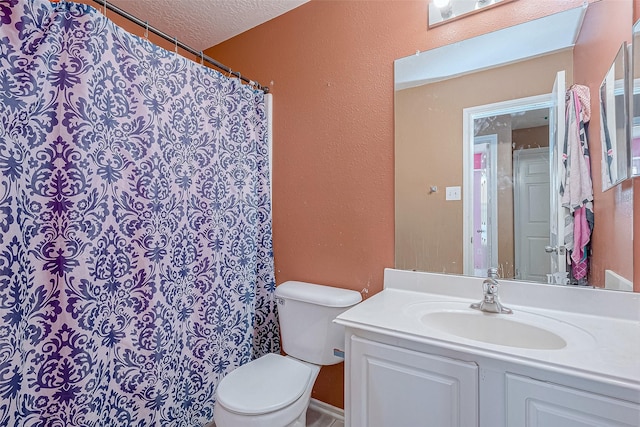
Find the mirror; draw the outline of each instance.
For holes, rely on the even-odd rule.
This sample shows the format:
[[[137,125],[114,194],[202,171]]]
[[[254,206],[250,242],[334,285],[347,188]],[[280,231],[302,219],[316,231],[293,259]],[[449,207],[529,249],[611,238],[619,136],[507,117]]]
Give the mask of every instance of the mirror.
[[[630,92],[631,106],[631,136],[632,140],[631,145],[631,172],[632,176],[640,176],[640,20],[633,26],[633,39],[631,47],[630,65],[632,80],[630,83],[631,88]]]
[[[472,247],[469,236],[477,232],[476,242],[496,240],[490,252],[485,252],[485,261],[497,259],[501,277],[520,278],[516,259],[527,257],[516,249],[518,224],[514,204],[518,196],[514,189],[514,157],[521,163],[525,161],[520,150],[526,148],[536,161],[544,159],[549,173],[560,160],[548,144],[555,132],[552,121],[557,105],[553,100],[552,91],[558,72],[565,70],[566,87],[584,81],[586,56],[594,54],[593,49],[584,47],[580,50],[573,46],[582,31],[592,37],[612,33],[602,28],[603,22],[616,28],[627,24],[627,36],[617,35],[616,50],[630,34],[631,20],[626,24],[619,15],[631,16],[631,0],[622,2],[602,0],[589,4],[588,8],[577,8],[396,60],[395,65],[395,136],[396,228],[395,267],[399,269],[485,276],[484,266],[480,264],[464,265],[468,258],[464,253],[484,249]],[[603,287],[605,270],[624,271],[621,277],[629,278],[628,267],[633,268],[633,252],[614,240],[592,251],[594,279],[589,278],[588,285]],[[476,112],[470,128],[465,130],[463,111],[515,100],[530,100],[541,97],[522,110],[499,109]],[[465,198],[472,193],[465,178],[467,174],[478,176],[477,185],[484,188],[473,212],[464,212]],[[591,165],[600,164],[599,112],[592,112],[594,135],[588,135],[592,153]],[[606,72],[603,63],[596,77],[590,77],[592,110],[598,107],[598,86]],[[624,260],[616,250],[616,256],[625,267],[609,268],[607,257],[612,246],[625,247]],[[549,278],[550,271],[527,280],[549,283],[566,283],[562,274]],[[614,19],[596,16],[603,8],[624,6],[625,10]],[[477,139],[477,154],[465,155],[465,131]],[[606,210],[599,211],[603,222],[615,221],[620,209],[607,205]],[[538,203],[531,206],[551,216],[555,209],[553,198],[548,198],[549,205]],[[600,197],[600,169],[592,171],[594,191]],[[551,245],[550,237],[541,246],[557,253],[563,249]],[[631,229],[625,226],[623,238],[631,242]],[[616,196],[626,202],[633,199],[627,191],[621,197]],[[496,149],[491,148],[491,138],[499,140]],[[473,228],[473,217],[477,218],[481,227]],[[548,234],[558,233],[550,224]],[[607,54],[612,58],[616,51],[609,50]],[[554,262],[552,252],[546,262]],[[476,134],[475,127],[485,129]],[[547,40],[541,34],[551,34]]]
[[[628,86],[627,47],[625,41],[618,52],[600,87],[599,97],[600,111],[600,121],[602,148],[602,191],[607,190],[625,180],[629,177],[629,157],[630,138],[628,124]]]

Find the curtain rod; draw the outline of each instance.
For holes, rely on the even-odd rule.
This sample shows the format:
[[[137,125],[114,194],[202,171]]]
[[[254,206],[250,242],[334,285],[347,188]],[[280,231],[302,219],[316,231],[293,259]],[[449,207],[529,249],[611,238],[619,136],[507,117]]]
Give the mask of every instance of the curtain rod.
[[[228,67],[203,53],[203,51],[198,51],[191,47],[181,42],[177,38],[172,37],[160,30],[152,26],[131,14],[110,3],[106,0],[93,0],[93,1],[113,12],[162,38],[163,39],[172,43],[186,51],[200,58],[204,61],[211,64],[217,68],[237,77],[246,83],[255,87],[265,93],[269,93],[269,88],[261,85],[257,82],[250,80],[243,76],[238,72],[232,70]]]

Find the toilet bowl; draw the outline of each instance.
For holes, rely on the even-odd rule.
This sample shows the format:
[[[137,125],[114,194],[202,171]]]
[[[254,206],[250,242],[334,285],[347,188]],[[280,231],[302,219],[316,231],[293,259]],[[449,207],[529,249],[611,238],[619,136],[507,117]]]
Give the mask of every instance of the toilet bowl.
[[[214,409],[214,420],[217,427],[304,427],[313,386],[322,365],[336,364],[343,360],[334,354],[334,349],[342,349],[344,342],[344,329],[333,323],[335,317],[361,301],[361,294],[355,291],[300,282],[286,282],[276,287],[276,291],[283,350],[289,355],[268,354],[239,367],[223,378],[216,389],[216,403]]]
[[[306,412],[314,382],[320,370],[320,366],[302,362],[287,356],[268,354],[230,373],[220,384],[217,390],[217,400],[214,412],[216,427],[231,426],[244,427],[289,426],[304,427]]]

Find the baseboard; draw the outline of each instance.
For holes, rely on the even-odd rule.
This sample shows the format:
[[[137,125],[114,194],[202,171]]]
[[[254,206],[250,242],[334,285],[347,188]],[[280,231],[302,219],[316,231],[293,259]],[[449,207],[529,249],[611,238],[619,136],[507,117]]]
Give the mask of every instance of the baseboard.
[[[337,420],[344,422],[344,410],[321,401],[312,398],[310,401],[309,407],[314,410],[318,412],[326,414],[332,417]]]

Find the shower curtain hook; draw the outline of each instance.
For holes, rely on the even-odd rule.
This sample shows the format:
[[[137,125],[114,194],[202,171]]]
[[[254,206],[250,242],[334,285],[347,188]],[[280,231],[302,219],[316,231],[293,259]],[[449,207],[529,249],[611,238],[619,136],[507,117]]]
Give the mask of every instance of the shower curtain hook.
[[[149,20],[145,21],[145,31],[144,36],[148,41],[149,35],[149,25],[148,21]]]
[[[104,0],[103,5],[103,14],[106,18],[107,14],[107,0]]]
[[[178,52],[178,41],[177,37],[174,37],[175,47],[174,52],[175,50],[176,55]]]
[[[204,65],[204,55],[202,49],[200,52],[201,65]]]

